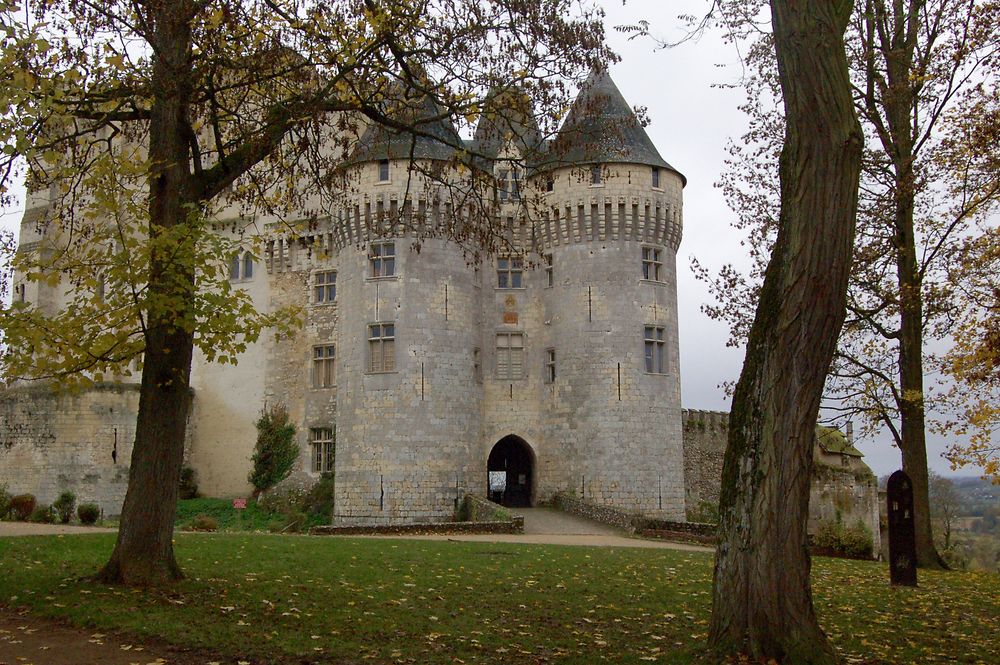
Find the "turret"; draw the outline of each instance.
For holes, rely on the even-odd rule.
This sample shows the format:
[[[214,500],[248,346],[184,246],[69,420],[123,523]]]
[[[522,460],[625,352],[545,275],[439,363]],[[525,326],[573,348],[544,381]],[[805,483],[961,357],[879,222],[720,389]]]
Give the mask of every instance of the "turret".
[[[546,274],[542,297],[545,323],[540,334],[544,352],[555,356],[556,368],[548,398],[552,445],[566,451],[573,468],[563,470],[573,490],[588,500],[683,520],[684,506],[675,253],[681,237],[681,193],[685,178],[660,155],[606,71],[596,71],[589,77],[559,132],[537,164],[531,179],[542,192],[541,210],[535,214],[535,235]]]
[[[372,126],[366,131],[348,162],[348,181],[352,189],[334,221],[343,240],[336,256],[337,318],[336,500],[334,521],[341,524],[429,521],[450,518],[459,497],[468,490],[481,416],[481,385],[476,374],[474,353],[482,346],[479,321],[480,287],[475,283],[473,267],[460,246],[439,232],[466,212],[452,202],[449,189],[439,182],[455,176],[449,165],[462,142],[454,128],[429,97],[411,101],[394,116],[417,126],[425,136]]]

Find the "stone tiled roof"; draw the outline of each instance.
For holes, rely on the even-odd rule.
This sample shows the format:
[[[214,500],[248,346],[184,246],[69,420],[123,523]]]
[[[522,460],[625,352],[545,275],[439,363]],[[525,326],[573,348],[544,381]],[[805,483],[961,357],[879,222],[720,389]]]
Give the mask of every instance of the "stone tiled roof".
[[[551,141],[545,154],[536,165],[536,170],[546,170],[562,166],[579,164],[624,163],[640,164],[668,169],[678,173],[686,181],[683,175],[664,160],[650,139],[635,114],[606,70],[595,69],[584,84],[555,139]]]
[[[827,453],[845,455],[859,458],[864,456],[861,452],[850,443],[845,435],[837,429],[823,426],[817,426],[816,431],[816,441],[823,451]]]
[[[465,145],[446,113],[428,95],[418,99],[393,100],[394,108],[386,110],[386,114],[402,123],[411,124],[419,133],[389,128],[376,124],[370,125],[363,134],[357,146],[345,163],[349,165],[367,161],[376,161],[385,159],[450,160],[455,156],[456,147]]]

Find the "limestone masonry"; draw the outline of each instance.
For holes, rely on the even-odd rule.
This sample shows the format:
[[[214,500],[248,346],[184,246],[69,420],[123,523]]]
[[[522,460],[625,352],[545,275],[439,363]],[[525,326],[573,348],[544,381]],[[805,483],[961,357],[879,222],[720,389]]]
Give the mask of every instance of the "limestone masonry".
[[[717,501],[724,427],[722,415],[689,411],[682,420],[678,340],[676,254],[681,238],[683,176],[662,159],[608,74],[597,72],[588,80],[555,139],[542,141],[528,113],[514,121],[489,106],[467,148],[496,180],[491,222],[504,233],[504,252],[489,258],[449,239],[440,229],[469,221],[465,210],[426,173],[453,156],[458,134],[445,121],[431,131],[446,142],[395,135],[370,127],[344,162],[345,180],[355,184],[307,231],[273,226],[261,256],[234,256],[231,278],[265,312],[290,304],[303,305],[305,325],[294,337],[279,342],[261,337],[233,367],[195,360],[187,459],[207,496],[246,496],[255,422],[264,404],[283,403],[297,426],[302,460],[290,483],[309,484],[327,470],[336,476],[334,524],[389,524],[450,519],[464,494],[479,494],[513,506],[544,502],[560,492],[597,504],[680,521],[702,504]],[[56,397],[44,386],[14,387],[0,395],[0,483],[48,502],[67,488],[115,513],[124,495],[137,395],[137,385],[100,386],[76,396]],[[22,227],[22,251],[35,251],[46,240],[34,231],[48,201],[33,194]],[[40,308],[57,308],[65,295],[59,288],[21,280],[15,291]],[[829,492],[837,493],[858,489],[839,475],[829,475]]]

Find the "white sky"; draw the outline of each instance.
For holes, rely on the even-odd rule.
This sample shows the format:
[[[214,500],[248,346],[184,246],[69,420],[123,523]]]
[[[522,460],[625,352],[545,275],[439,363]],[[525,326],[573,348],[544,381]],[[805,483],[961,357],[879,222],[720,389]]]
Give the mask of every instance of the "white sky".
[[[727,331],[725,325],[711,320],[698,309],[709,297],[704,286],[694,278],[688,263],[693,255],[708,267],[717,268],[726,263],[746,264],[739,234],[728,225],[733,217],[714,183],[718,181],[725,156],[726,139],[741,135],[747,122],[737,108],[742,99],[741,90],[716,86],[738,81],[742,70],[735,49],[722,43],[719,33],[707,32],[702,38],[668,50],[655,50],[651,39],[629,41],[612,27],[647,20],[653,34],[672,41],[684,36],[679,14],[702,14],[710,4],[708,0],[611,0],[600,0],[607,13],[607,36],[623,61],[611,69],[612,76],[630,104],[647,107],[651,124],[646,130],[664,158],[689,178],[684,194],[684,237],[678,256],[679,319],[683,401],[684,408],[728,411],[729,403],[718,384],[738,378],[744,350],[726,348]],[[857,442],[871,468],[880,476],[900,467],[898,450],[891,446],[887,435],[876,440]],[[930,467],[943,475],[954,473],[940,456],[945,444],[939,439],[929,438],[928,453]],[[2,211],[0,227],[17,230],[23,203]],[[964,475],[978,473],[978,469],[966,468],[957,473]]]

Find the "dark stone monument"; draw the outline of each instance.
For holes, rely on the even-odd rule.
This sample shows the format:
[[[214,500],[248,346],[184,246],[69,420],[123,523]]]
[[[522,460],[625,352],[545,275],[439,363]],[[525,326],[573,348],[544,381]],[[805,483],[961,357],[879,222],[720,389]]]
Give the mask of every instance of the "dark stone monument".
[[[917,586],[915,530],[912,483],[905,471],[898,470],[889,477],[887,486],[890,579],[892,585]]]

